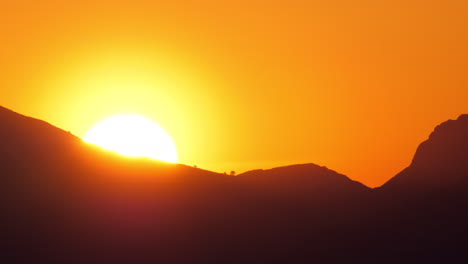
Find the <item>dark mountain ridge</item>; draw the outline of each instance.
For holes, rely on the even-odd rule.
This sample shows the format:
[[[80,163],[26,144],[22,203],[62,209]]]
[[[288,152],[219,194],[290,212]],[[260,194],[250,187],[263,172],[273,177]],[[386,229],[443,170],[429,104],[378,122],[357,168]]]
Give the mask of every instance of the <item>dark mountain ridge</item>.
[[[409,167],[404,170],[379,188],[382,190],[404,188],[424,188],[433,189],[461,187],[468,188],[468,178],[468,115],[465,114],[460,116],[457,120],[449,120],[437,126],[426,141],[420,144]]]
[[[369,190],[369,188],[361,183],[352,180],[345,176],[325,167],[310,163],[308,164],[300,164],[274,168],[266,170],[261,170],[263,169],[249,171],[238,175],[243,180],[249,180],[259,182],[257,183],[264,182],[264,184],[269,184],[272,182],[278,182],[276,187],[281,188],[288,188],[286,187],[295,188],[318,188],[341,188],[345,189],[352,185],[354,189],[364,191]],[[295,181],[290,181],[290,175],[293,175]]]
[[[78,263],[307,263],[315,261],[321,263],[362,262],[366,263],[387,262],[409,263],[415,261],[454,260],[459,261],[465,258],[463,243],[468,235],[468,185],[468,114],[439,125],[428,139],[420,145],[410,166],[379,188],[371,189],[336,172],[314,164],[303,164],[243,173],[235,177],[178,164],[172,164],[141,158],[128,158],[85,143],[80,139],[45,122],[18,114],[0,106],[0,209],[2,238],[0,256],[4,263],[34,263],[55,261]]]

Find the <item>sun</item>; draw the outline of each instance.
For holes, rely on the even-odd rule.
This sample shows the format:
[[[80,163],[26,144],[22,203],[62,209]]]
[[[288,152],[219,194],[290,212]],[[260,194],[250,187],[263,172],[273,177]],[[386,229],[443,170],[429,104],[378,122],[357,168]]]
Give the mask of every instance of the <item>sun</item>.
[[[83,140],[101,147],[127,156],[142,157],[147,157],[168,162],[176,163],[178,160],[175,144],[169,135],[158,125],[152,121],[141,116],[135,115],[115,115],[97,124],[88,131]]]

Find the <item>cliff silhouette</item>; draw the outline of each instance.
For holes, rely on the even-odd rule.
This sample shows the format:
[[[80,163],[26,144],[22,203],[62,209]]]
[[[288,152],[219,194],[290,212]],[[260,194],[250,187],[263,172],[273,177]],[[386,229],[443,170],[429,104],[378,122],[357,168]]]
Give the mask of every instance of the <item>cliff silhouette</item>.
[[[21,115],[0,106],[0,183],[1,237],[0,262],[5,263],[289,263],[362,263],[465,262],[468,231],[468,115],[462,115],[456,120],[450,120],[438,126],[426,141],[419,145],[411,165],[379,188],[372,189],[330,169],[313,164],[294,165],[266,170],[256,170],[240,174],[235,177],[178,164],[172,164],[141,158],[125,157],[85,143],[80,139],[43,121]]]
[[[415,154],[411,165],[386,183],[381,188],[382,190],[391,189],[414,188],[438,189],[445,188],[468,187],[468,160],[467,156],[468,144],[468,115],[465,114],[460,116],[457,120],[449,120],[436,127],[427,140],[420,144]]]

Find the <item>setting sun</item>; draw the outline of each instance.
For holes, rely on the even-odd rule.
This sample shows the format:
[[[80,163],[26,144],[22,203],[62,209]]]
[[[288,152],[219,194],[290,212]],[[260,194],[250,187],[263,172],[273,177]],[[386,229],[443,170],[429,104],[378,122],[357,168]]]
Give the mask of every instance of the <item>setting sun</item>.
[[[168,162],[174,163],[178,161],[175,145],[170,137],[162,128],[152,121],[137,115],[118,115],[109,118],[99,123],[90,129],[83,139],[89,143],[95,144],[109,150],[128,156],[143,157],[147,157]]]

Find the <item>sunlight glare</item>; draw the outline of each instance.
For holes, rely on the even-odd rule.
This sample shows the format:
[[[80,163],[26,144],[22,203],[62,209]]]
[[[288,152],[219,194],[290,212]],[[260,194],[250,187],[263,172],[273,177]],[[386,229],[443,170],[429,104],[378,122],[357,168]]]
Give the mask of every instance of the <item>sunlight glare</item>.
[[[152,121],[137,115],[118,115],[109,118],[92,127],[84,137],[83,140],[89,143],[95,144],[105,149],[117,152],[126,156],[143,157],[147,157],[168,162],[176,163],[178,159],[175,145],[171,138],[162,128]]]

